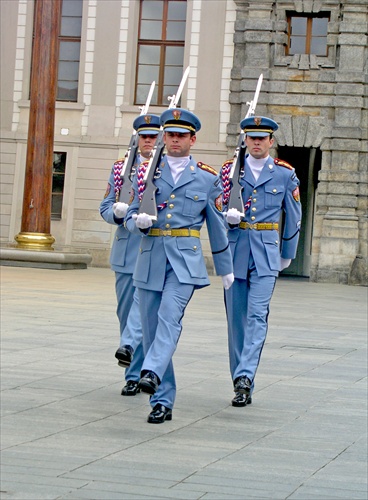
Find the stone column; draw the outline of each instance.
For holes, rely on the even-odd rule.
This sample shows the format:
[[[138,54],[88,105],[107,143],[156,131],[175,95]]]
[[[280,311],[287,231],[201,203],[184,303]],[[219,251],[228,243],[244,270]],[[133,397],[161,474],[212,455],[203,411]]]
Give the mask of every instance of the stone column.
[[[30,109],[23,203],[21,231],[15,238],[19,247],[34,249],[51,249],[55,240],[50,233],[53,149],[54,133],[55,104],[57,87],[58,37],[60,26],[62,0],[35,0],[35,9],[34,38],[33,42]]]

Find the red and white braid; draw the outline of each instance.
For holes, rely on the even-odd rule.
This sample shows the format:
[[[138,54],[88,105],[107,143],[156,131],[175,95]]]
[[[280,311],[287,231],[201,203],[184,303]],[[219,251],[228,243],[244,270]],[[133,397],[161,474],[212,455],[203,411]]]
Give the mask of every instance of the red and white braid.
[[[118,201],[119,195],[122,185],[121,173],[124,164],[124,160],[117,160],[114,164],[114,168],[113,172],[114,178],[114,187],[115,197],[116,201]]]
[[[229,201],[230,196],[231,186],[229,178],[230,172],[232,165],[232,160],[229,160],[222,165],[221,174],[222,178],[223,194],[223,205],[227,205]]]

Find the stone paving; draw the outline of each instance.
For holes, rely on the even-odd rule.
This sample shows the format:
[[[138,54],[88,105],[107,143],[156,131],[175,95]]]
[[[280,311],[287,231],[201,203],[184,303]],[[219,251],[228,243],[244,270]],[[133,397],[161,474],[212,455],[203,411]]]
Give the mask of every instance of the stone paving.
[[[268,336],[256,381],[253,404],[245,408],[234,408],[229,404],[233,395],[228,366],[226,326],[220,277],[211,277],[211,286],[196,292],[186,312],[183,331],[174,359],[178,388],[178,393],[172,421],[150,426],[146,421],[150,408],[145,394],[130,398],[120,396],[124,373],[113,358],[118,342],[118,324],[115,314],[114,275],[109,269],[93,268],[65,271],[1,266],[1,412],[1,499],[88,499],[159,500],[172,499],[195,500],[293,499],[367,499],[367,288],[313,283],[303,280],[279,278],[272,301]]]

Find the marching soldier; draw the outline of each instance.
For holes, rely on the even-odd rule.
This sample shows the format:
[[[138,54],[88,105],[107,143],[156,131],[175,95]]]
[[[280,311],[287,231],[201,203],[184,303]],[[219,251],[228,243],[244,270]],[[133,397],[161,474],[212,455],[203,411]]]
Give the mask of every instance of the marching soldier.
[[[231,288],[225,291],[225,303],[227,315],[230,370],[234,386],[235,397],[232,401],[232,406],[241,407],[251,404],[255,377],[267,333],[269,306],[277,277],[280,271],[288,267],[296,255],[301,219],[301,208],[299,192],[299,182],[294,169],[286,162],[270,157],[269,153],[274,141],[272,134],[278,129],[277,123],[269,118],[253,116],[243,119],[240,125],[245,134],[245,142],[248,153],[245,158],[244,170],[241,174],[242,198],[244,206],[244,214],[233,208],[229,208],[224,214],[229,226],[228,235],[233,258],[235,280]],[[226,210],[229,193],[228,174],[232,162],[226,162],[223,166],[221,172],[224,190],[224,205]],[[280,218],[283,211],[285,216],[282,237],[279,233]]]
[[[116,161],[111,172],[105,196],[100,206],[100,214],[106,222],[117,226],[110,257],[111,270],[115,271],[115,286],[117,301],[117,312],[120,328],[120,345],[115,355],[119,365],[125,368],[125,376],[126,384],[120,393],[124,396],[134,396],[139,391],[138,384],[143,357],[142,335],[138,299],[138,295],[135,291],[132,277],[140,241],[140,236],[132,234],[124,227],[124,218],[128,207],[127,203],[118,201],[121,187],[121,173],[125,159]],[[133,122],[133,126],[138,135],[138,148],[141,153],[136,156],[134,168],[138,168],[139,164],[148,158],[154,146],[160,128],[159,116],[148,114],[138,116]]]
[[[171,419],[176,393],[175,377],[172,360],[182,329],[182,317],[195,289],[210,285],[201,246],[200,229],[206,221],[216,272],[223,277],[224,288],[229,288],[233,280],[231,255],[223,219],[221,182],[216,171],[205,164],[197,163],[189,153],[196,140],[196,133],[201,127],[200,120],[192,113],[178,107],[164,112],[161,117],[167,153],[156,167],[154,179],[155,196],[158,212],[156,222],[147,213],[138,213],[143,186],[140,182],[146,167],[141,166],[133,185],[135,197],[127,212],[126,223],[129,230],[143,234],[133,279],[139,293],[145,357],[142,367],[139,388],[150,395],[151,412],[148,418],[149,423],[159,424]]]

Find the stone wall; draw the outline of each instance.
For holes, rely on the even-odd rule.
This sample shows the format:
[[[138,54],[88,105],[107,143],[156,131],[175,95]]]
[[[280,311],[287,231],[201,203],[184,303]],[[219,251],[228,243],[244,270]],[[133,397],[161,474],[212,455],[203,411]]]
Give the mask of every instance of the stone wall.
[[[326,1],[264,2],[236,0],[237,10],[234,38],[235,51],[230,100],[232,106],[227,143],[230,151],[235,147],[241,119],[247,111],[247,102],[252,98],[258,77],[263,72],[264,78],[256,114],[270,116],[281,125],[275,137],[278,146],[320,148],[322,152],[322,166],[319,174],[313,225],[311,280],[319,281],[368,285],[367,274],[367,107],[364,98],[367,85],[367,36],[368,8],[366,0],[346,1]],[[287,12],[317,13],[322,11],[330,13],[327,42],[329,54],[325,57],[304,55],[285,56],[285,47],[287,43]]]

